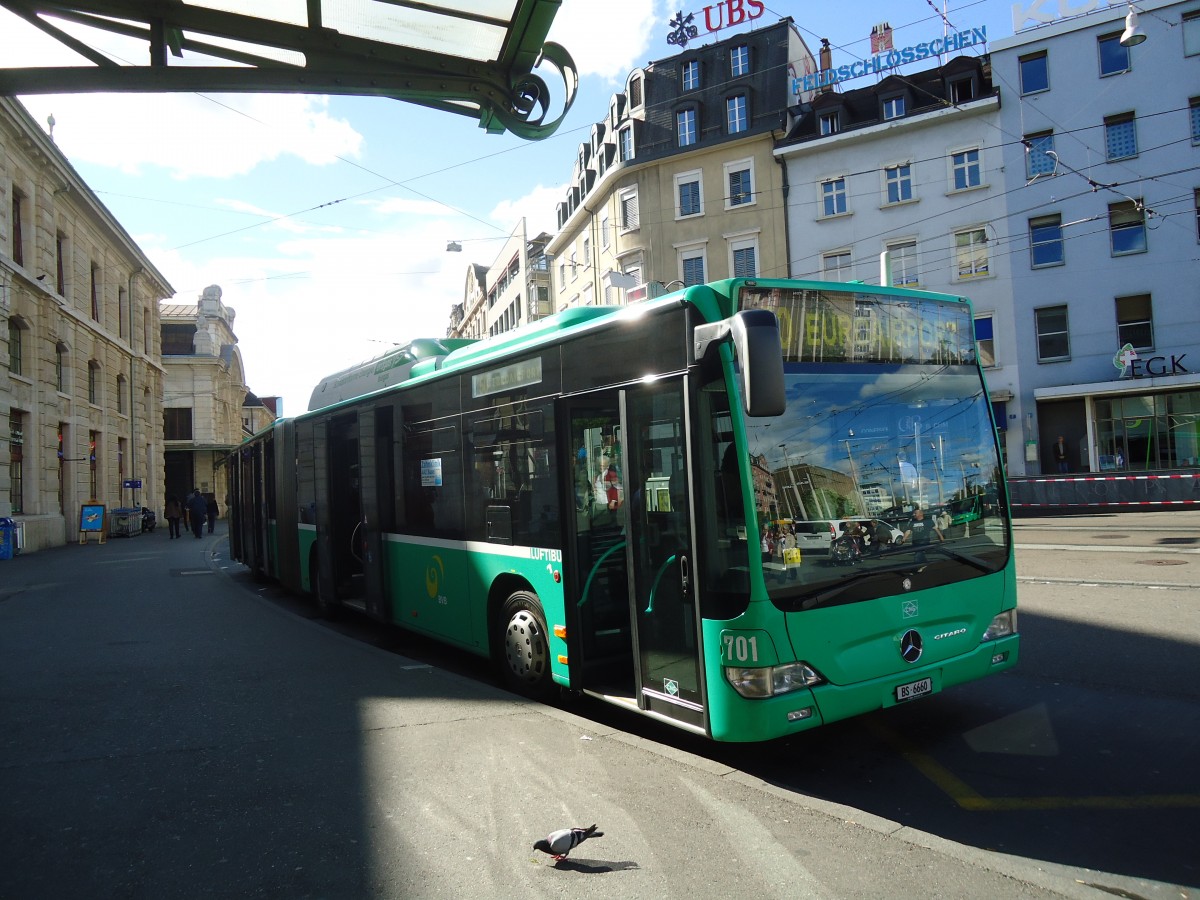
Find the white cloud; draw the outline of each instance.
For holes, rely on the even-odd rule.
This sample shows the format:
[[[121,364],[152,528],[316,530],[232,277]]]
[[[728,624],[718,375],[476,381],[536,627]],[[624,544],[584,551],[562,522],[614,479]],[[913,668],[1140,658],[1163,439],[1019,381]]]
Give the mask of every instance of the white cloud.
[[[445,204],[431,200],[425,200],[402,197],[394,197],[376,201],[365,201],[363,205],[368,205],[381,215],[407,216],[411,215],[424,216],[445,216],[453,211]]]
[[[207,98],[196,94],[148,95],[108,94],[98,95],[38,95],[23,97],[22,101],[39,122],[54,114],[56,142],[66,155],[75,161],[110,167],[129,174],[141,174],[156,168],[180,179],[198,177],[227,178],[248,173],[260,164],[292,154],[310,165],[325,165],[360,154],[363,138],[349,123],[327,115],[325,97],[244,95]],[[231,107],[242,115],[231,114]]]
[[[566,185],[561,185],[546,187],[539,184],[525,195],[515,199],[501,201],[489,214],[491,219],[507,229],[515,228],[522,216],[526,219],[527,233],[530,238],[542,232],[553,234],[557,231],[555,212],[557,204],[563,200],[566,194]]]
[[[608,81],[622,83],[629,71],[645,63],[647,53],[657,21],[655,0],[612,0],[608,3],[598,4],[589,0],[563,0],[547,38],[564,46],[575,61],[580,77],[597,76]]]

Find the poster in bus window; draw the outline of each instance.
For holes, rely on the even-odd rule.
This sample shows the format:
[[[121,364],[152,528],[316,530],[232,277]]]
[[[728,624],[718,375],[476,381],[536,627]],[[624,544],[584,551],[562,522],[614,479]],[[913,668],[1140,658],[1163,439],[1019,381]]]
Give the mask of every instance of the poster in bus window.
[[[442,462],[441,458],[435,458],[433,459],[422,459],[420,463],[421,479],[421,487],[441,487],[443,483],[442,476]]]

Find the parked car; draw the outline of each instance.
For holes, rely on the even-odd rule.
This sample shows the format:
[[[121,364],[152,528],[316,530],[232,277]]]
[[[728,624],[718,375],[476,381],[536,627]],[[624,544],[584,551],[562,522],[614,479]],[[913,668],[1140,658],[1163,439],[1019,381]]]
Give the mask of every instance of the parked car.
[[[834,536],[833,520],[824,519],[808,521],[795,521],[791,524],[797,543],[803,554],[812,553],[828,553]]]

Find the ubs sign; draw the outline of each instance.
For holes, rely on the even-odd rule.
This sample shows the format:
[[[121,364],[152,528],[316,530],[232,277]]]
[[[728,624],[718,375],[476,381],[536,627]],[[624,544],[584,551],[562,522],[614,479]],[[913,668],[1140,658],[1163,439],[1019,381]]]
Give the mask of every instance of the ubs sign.
[[[761,0],[723,0],[723,2],[708,5],[702,10],[705,33],[713,33],[725,28],[737,26],[759,18],[764,14],[765,6]],[[685,48],[689,40],[696,39],[699,35],[699,27],[696,23],[696,14],[679,12],[667,23],[671,30],[667,38],[668,43]]]

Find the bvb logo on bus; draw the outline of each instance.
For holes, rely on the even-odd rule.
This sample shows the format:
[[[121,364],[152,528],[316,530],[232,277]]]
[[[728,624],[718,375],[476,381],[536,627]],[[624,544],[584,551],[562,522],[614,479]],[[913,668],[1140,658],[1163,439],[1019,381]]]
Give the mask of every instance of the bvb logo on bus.
[[[444,566],[440,556],[436,555],[432,557],[432,563],[427,567],[425,579],[427,593],[431,599],[437,599],[440,591],[440,587],[444,577]]]

